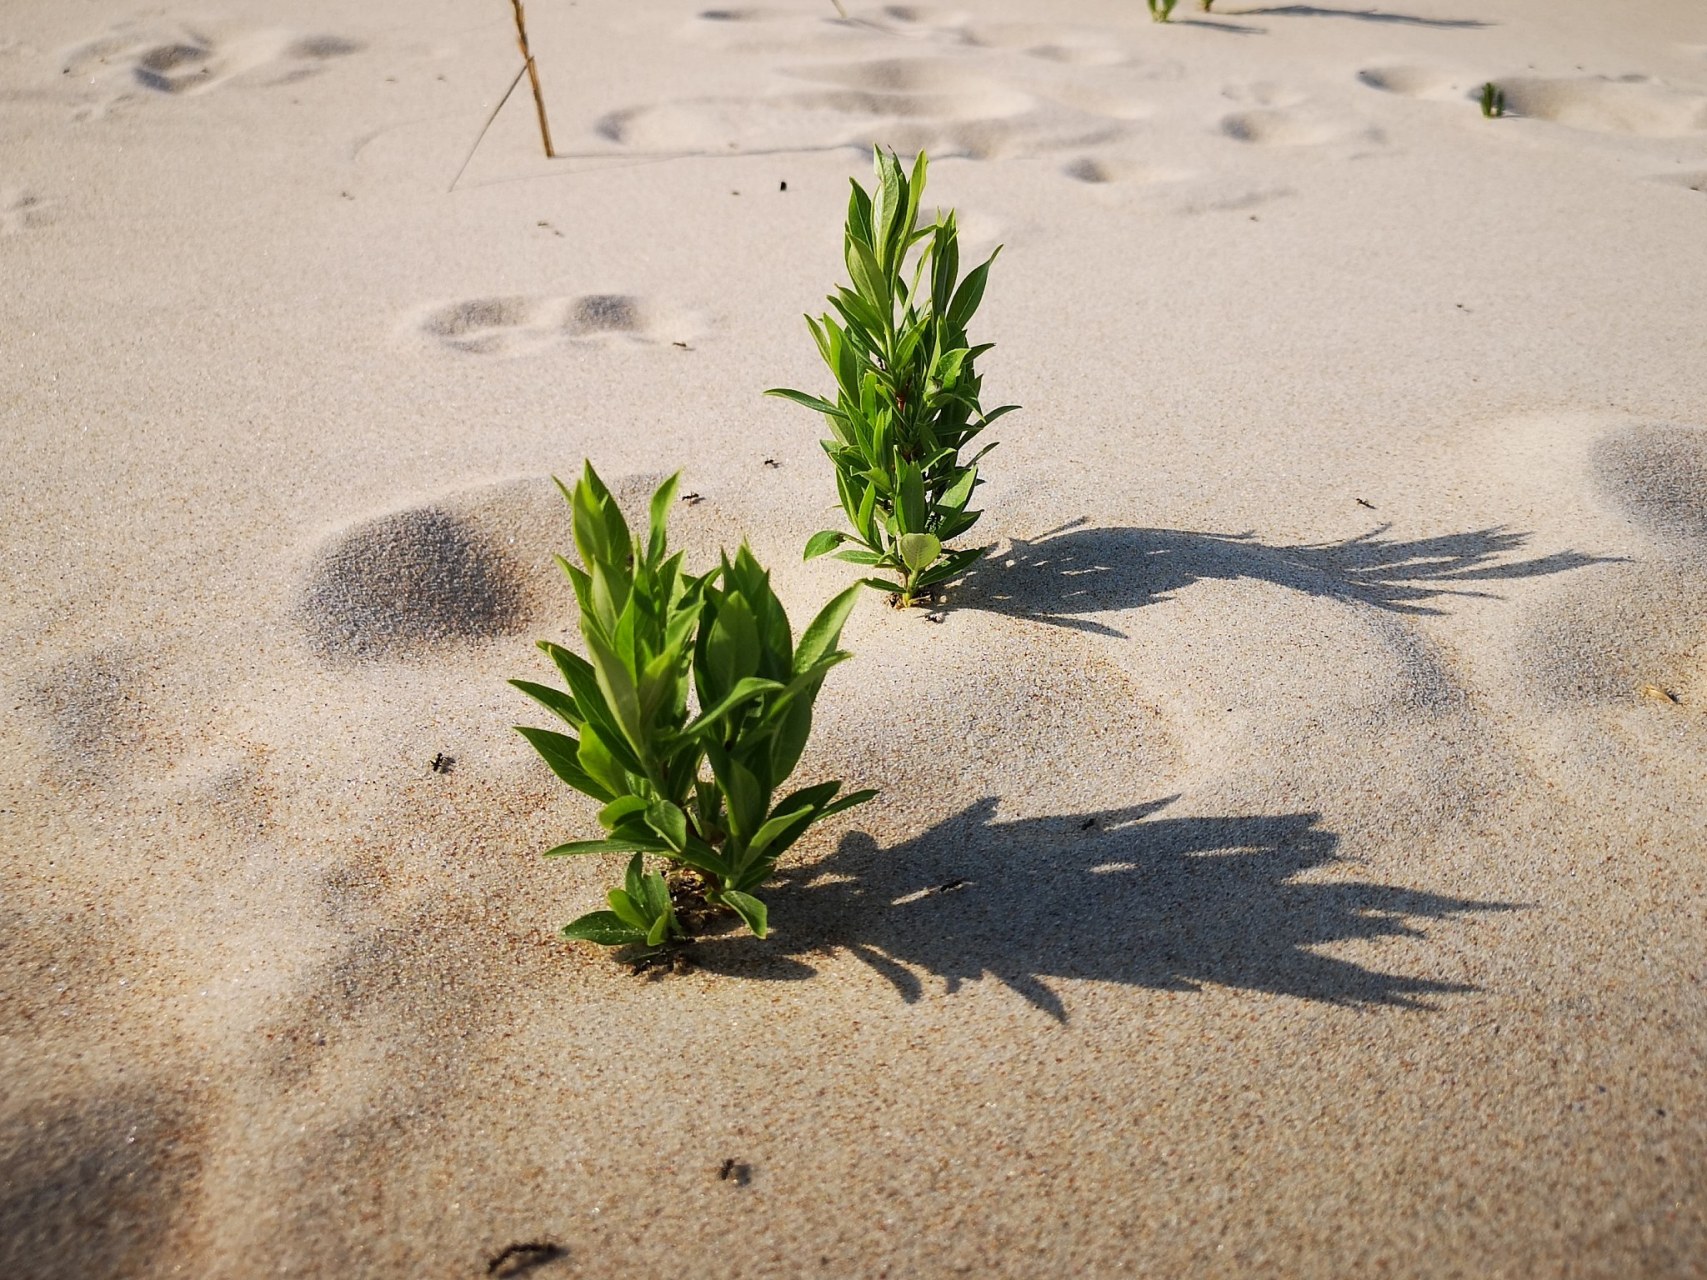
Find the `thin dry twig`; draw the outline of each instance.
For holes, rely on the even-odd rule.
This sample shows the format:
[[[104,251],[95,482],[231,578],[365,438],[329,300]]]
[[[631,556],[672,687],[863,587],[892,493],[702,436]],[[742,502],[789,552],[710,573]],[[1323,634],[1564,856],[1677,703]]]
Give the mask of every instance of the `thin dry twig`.
[[[547,158],[556,158],[550,134],[538,73],[530,48],[525,26],[525,19],[522,0],[511,0],[515,16],[519,43],[524,62],[524,68],[529,77],[534,99],[545,152]]]
[[[489,115],[447,191],[453,192],[494,121],[510,98],[526,70],[525,66],[517,71],[516,75]]]

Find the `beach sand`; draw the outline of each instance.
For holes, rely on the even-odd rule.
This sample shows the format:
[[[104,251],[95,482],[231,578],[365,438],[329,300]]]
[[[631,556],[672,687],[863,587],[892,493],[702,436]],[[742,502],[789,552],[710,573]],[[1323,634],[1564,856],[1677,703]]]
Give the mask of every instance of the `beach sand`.
[[[0,265],[5,283],[0,500],[0,1273],[8,1277],[307,1276],[1707,1275],[1707,10],[1693,0],[1381,0],[1381,4],[1183,3],[1163,26],[1136,0],[890,5],[535,2],[527,14],[559,159],[544,158],[526,81],[480,133],[520,63],[506,3],[75,0],[0,17]],[[631,505],[680,467],[674,537],[698,567],[747,538],[800,626],[853,572],[799,548],[839,517],[818,421],[763,388],[828,386],[802,319],[841,278],[841,210],[875,143],[932,155],[927,205],[958,208],[967,258],[1003,244],[978,321],[987,405],[1013,401],[979,491],[991,555],[949,593],[939,619],[860,602],[799,774],[883,791],[791,850],[768,897],[774,934],[701,941],[686,972],[631,971],[555,930],[600,903],[621,859],[541,860],[542,849],[596,833],[595,806],[559,785],[510,725],[541,722],[507,677],[545,677],[533,640],[574,634],[567,514],[551,482],[591,460]],[[1475,95],[1503,85],[1508,117],[1484,120]]]

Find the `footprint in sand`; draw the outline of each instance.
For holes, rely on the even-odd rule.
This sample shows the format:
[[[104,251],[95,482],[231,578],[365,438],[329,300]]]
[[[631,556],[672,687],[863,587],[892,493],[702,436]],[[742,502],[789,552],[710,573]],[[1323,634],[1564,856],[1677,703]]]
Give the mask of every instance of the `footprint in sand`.
[[[462,515],[433,506],[400,511],[368,520],[332,538],[316,556],[297,611],[312,648],[323,657],[353,659],[398,658],[451,644],[522,633],[528,629],[534,610],[528,570],[505,546]]]
[[[195,27],[152,24],[127,24],[63,52],[61,62],[63,75],[97,90],[99,95],[79,108],[79,118],[98,118],[119,104],[142,99],[197,95],[239,79],[263,85],[290,83],[318,73],[329,61],[356,54],[364,45],[337,35],[268,30],[219,35]]]
[[[297,596],[296,617],[315,653],[332,660],[388,660],[425,652],[446,651],[500,637],[527,635],[572,605],[554,557],[573,552],[565,500],[549,477],[533,477],[463,490],[420,504],[364,518],[329,536],[314,553]],[[679,503],[670,520],[672,545],[687,550],[696,563],[713,560],[719,547],[738,545],[740,537],[713,502]],[[610,481],[612,491],[634,527],[643,527],[648,500],[664,476],[643,474]]]
[[[1152,115],[1153,107],[1130,93],[1129,55],[1116,42],[1095,30],[1044,23],[979,26],[965,13],[914,5],[849,10],[849,17],[776,9],[706,9],[677,34],[681,38],[747,54],[790,52],[797,58],[823,53],[827,60],[754,69],[760,90],[749,94],[673,98],[609,110],[597,121],[596,132],[606,140],[646,151],[866,149],[875,144],[975,159],[1039,155],[1100,145],[1124,134],[1126,123]],[[1105,69],[1120,71],[1118,81],[1097,75]],[[1140,78],[1167,78],[1165,69]]]
[[[1357,72],[1357,80],[1370,88],[1408,98],[1441,101],[1454,101],[1461,98],[1474,87],[1479,90],[1481,80],[1472,85],[1474,77],[1469,73],[1449,71],[1443,68],[1406,64],[1366,68]]]
[[[1475,99],[1490,79],[1505,92],[1507,111],[1512,115],[1550,121],[1585,131],[1661,138],[1686,136],[1707,131],[1707,94],[1673,88],[1647,76],[1562,78],[1478,76],[1420,65],[1394,65],[1365,68],[1356,77],[1371,88],[1412,98],[1439,101]]]
[[[1680,137],[1707,131],[1707,97],[1699,93],[1674,89],[1646,76],[1634,76],[1617,79],[1590,77],[1567,79],[1521,78],[1497,80],[1505,94],[1509,113],[1545,120],[1586,131],[1659,138]]]
[[[1282,107],[1263,107],[1231,113],[1219,119],[1218,129],[1225,136],[1241,143],[1278,147],[1314,146],[1337,142],[1377,143],[1383,141],[1383,134],[1378,129],[1327,111],[1305,105]]]
[[[135,1083],[121,1092],[78,1098],[62,1090],[57,1101],[35,1104],[9,1116],[0,1131],[0,1183],[7,1189],[0,1203],[0,1273],[9,1276],[97,1276],[146,1275],[165,1265],[175,1220],[196,1198],[202,1162],[200,1120],[187,1105],[169,1100],[180,1086],[161,1080],[151,1088]]]
[[[1581,710],[1622,708],[1630,717],[1657,719],[1679,733],[1690,725],[1694,744],[1674,740],[1667,749],[1670,761],[1707,763],[1707,577],[1707,426],[1675,423],[1640,423],[1604,428],[1580,448],[1580,484],[1595,503],[1618,523],[1641,534],[1647,549],[1626,561],[1599,568],[1592,579],[1538,608],[1517,647],[1516,662],[1530,688],[1550,706]],[[1587,736],[1574,750],[1594,741]]]
[[[1650,180],[1666,185],[1677,186],[1693,192],[1707,194],[1707,170],[1656,175]]]
[[[116,649],[90,651],[62,662],[41,678],[27,704],[41,717],[50,765],[58,777],[77,782],[98,782],[164,765],[174,749],[173,735],[163,728],[158,714],[161,692],[141,654]]]
[[[1061,167],[1062,174],[1073,181],[1093,186],[1124,184],[1144,186],[1178,183],[1194,176],[1192,171],[1158,166],[1120,157],[1087,155],[1076,158]]]
[[[46,225],[53,220],[51,205],[33,192],[15,188],[0,189],[0,235],[16,234]]]
[[[498,296],[463,300],[432,308],[411,323],[411,330],[444,348],[472,355],[516,357],[536,353],[565,343],[598,341],[647,345],[687,342],[698,334],[697,318],[690,313],[625,294],[592,294],[573,297]]]

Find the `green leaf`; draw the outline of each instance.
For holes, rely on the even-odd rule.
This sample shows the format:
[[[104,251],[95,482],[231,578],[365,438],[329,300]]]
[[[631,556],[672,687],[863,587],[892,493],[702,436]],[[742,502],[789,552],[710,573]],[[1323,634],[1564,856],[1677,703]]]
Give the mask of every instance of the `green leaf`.
[[[793,811],[769,818],[758,829],[748,847],[745,861],[748,865],[766,855],[774,842],[777,847],[768,854],[772,862],[785,851],[811,823],[815,815],[814,810],[807,808]]]
[[[546,851],[541,857],[560,857],[593,854],[647,852],[666,854],[672,852],[663,841],[648,841],[624,838],[612,838],[597,840],[569,842]]]
[[[647,809],[648,801],[639,795],[628,794],[616,798],[604,807],[597,816],[600,825],[607,831],[614,831],[625,818],[637,813],[642,813]]]
[[[649,562],[656,563],[663,559],[666,543],[666,524],[679,486],[680,476],[679,471],[666,480],[653,495],[649,509],[649,537],[647,558]]]
[[[646,943],[651,946],[658,946],[663,942],[670,928],[671,920],[669,913],[658,915],[646,936]]]
[[[607,893],[607,899],[614,914],[625,924],[636,930],[644,937],[651,925],[651,919],[642,909],[639,903],[625,889],[613,888]]]
[[[718,895],[719,899],[738,913],[756,937],[763,939],[767,934],[767,909],[765,904],[755,897],[737,890],[725,890]]]
[[[579,730],[582,720],[572,696],[560,690],[526,680],[513,679],[507,682],[547,708],[572,727]]]
[[[638,692],[633,676],[615,647],[589,628],[585,635],[598,685],[617,728],[632,748],[636,758],[643,763],[647,754],[647,737],[642,719]]]
[[[897,595],[902,594],[904,588],[902,584],[881,579],[868,577],[859,580],[859,584],[892,594]]]
[[[735,687],[741,679],[755,674],[758,666],[759,648],[758,627],[752,610],[740,595],[725,595],[717,605],[713,623],[703,639],[704,653],[701,669],[704,687],[720,699]]]
[[[836,559],[864,566],[874,566],[883,563],[883,557],[875,553],[859,549],[846,549],[836,553]]]
[[[621,768],[636,774],[645,773],[638,757],[626,741],[607,703],[593,667],[578,656],[552,645],[550,652],[573,693],[578,709],[584,718],[583,739],[587,737],[587,730],[596,730],[604,748]]]
[[[615,793],[582,768],[579,759],[580,743],[566,735],[547,730],[517,725],[516,730],[530,742],[556,776],[575,789],[600,801],[609,801]]]
[[[903,562],[911,572],[917,574],[936,560],[941,553],[941,542],[934,535],[926,533],[909,533],[902,535],[899,541],[899,550]]]
[[[803,560],[810,560],[827,553],[850,539],[848,534],[836,530],[823,530],[813,535],[806,545]]]
[[[777,681],[756,677],[745,677],[727,695],[682,730],[681,739],[688,739],[704,733],[741,705],[763,694],[782,690],[785,686]]]
[[[637,902],[641,900],[645,876],[644,871],[644,854],[636,853],[630,860],[625,870],[624,891]]]
[[[796,646],[793,661],[794,674],[798,675],[820,661],[835,649],[846,621],[857,599],[857,588],[848,588],[832,598],[809,623]]]
[[[765,390],[764,395],[785,398],[829,417],[842,418],[846,416],[837,406],[821,398],[796,390],[780,388],[774,388]]]
[[[863,789],[846,794],[825,805],[818,813],[818,818],[822,819],[867,802],[880,793],[874,789]]]
[[[673,851],[679,852],[687,847],[687,822],[685,814],[678,806],[668,801],[658,801],[644,807],[646,823],[665,840]]]
[[[968,273],[957,289],[948,309],[947,316],[949,323],[955,330],[962,331],[982,300],[989,268],[1001,250],[999,246],[988,259]]]
[[[928,515],[922,473],[914,463],[903,463],[899,471],[900,492],[900,506],[898,512],[901,518],[903,532],[925,532]]]
[[[582,916],[562,928],[560,936],[572,940],[583,940],[606,946],[622,946],[645,941],[646,934],[625,923],[621,918],[611,911],[597,911]]]

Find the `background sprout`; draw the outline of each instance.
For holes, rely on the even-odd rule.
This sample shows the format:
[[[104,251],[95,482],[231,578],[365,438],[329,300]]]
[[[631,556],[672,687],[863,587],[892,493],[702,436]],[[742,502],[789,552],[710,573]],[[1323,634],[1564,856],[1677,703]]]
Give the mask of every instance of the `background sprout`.
[[[1505,93],[1492,82],[1486,82],[1480,92],[1480,104],[1482,113],[1485,118],[1500,118],[1504,116],[1506,109]]]
[[[1147,5],[1153,21],[1160,22],[1165,22],[1169,21],[1177,0],[1146,0]],[[1203,7],[1208,10],[1209,5],[1205,3]]]
[[[927,589],[958,575],[989,548],[950,550],[945,544],[969,529],[982,514],[967,507],[979,479],[977,464],[990,445],[964,461],[960,452],[990,423],[1018,406],[982,411],[976,362],[991,346],[969,346],[965,328],[981,302],[994,254],[960,278],[957,224],[953,210],[922,227],[916,224],[927,171],[927,155],[918,155],[909,178],[893,153],[875,155],[876,183],[869,194],[854,181],[845,226],[845,257],[852,287],[839,287],[829,300],[834,312],[806,322],[836,383],[835,401],[781,387],[770,391],[823,414],[833,438],[821,442],[835,467],[840,502],[854,531],[821,530],[806,543],[807,560],[853,543],[836,554],[845,561],[894,573],[899,581],[863,580],[909,606]]]

